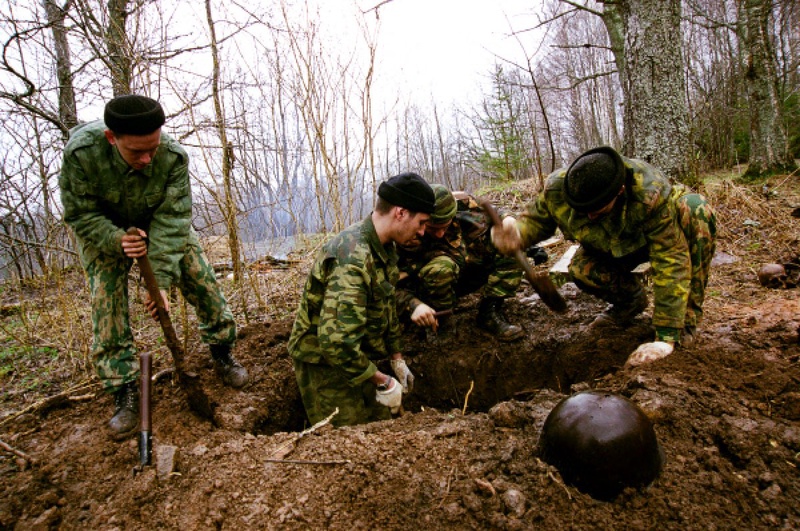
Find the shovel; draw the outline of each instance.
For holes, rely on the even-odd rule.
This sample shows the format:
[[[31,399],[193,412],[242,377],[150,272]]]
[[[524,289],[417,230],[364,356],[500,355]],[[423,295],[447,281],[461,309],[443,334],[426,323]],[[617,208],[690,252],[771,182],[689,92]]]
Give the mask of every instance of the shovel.
[[[197,374],[185,371],[185,355],[165,306],[148,257],[145,255],[136,259],[151,300],[156,301],[158,319],[165,336],[167,345],[172,355],[179,383],[187,395],[190,409],[203,418],[211,421],[215,426],[217,425],[214,415],[214,408],[209,398],[204,391],[199,381]],[[132,227],[126,232],[133,235],[138,235],[138,228]]]
[[[550,309],[558,313],[564,313],[567,309],[567,304],[550,278],[546,273],[538,274],[534,271],[522,250],[518,248],[514,253],[514,257],[523,270],[527,279],[541,299]],[[483,200],[480,204],[490,219],[491,223],[499,228],[503,225],[494,206],[487,200]]]

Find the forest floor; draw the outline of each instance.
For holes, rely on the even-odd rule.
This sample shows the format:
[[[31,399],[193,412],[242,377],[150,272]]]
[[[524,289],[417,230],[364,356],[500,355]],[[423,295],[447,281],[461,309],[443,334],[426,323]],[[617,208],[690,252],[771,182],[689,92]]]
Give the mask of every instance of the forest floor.
[[[769,181],[773,194],[763,195],[761,186],[734,185],[725,179],[707,183],[705,192],[719,213],[719,240],[706,300],[706,317],[694,345],[638,369],[623,367],[629,352],[653,336],[649,321],[652,305],[630,328],[593,331],[586,327],[605,305],[566,283],[560,290],[570,305],[566,315],[549,312],[526,283],[506,307],[509,319],[525,327],[524,339],[504,344],[474,326],[477,297],[465,297],[454,315],[455,331],[440,337],[406,331],[406,356],[417,381],[403,414],[389,421],[338,429],[325,425],[308,432],[286,346],[308,259],[288,269],[263,270],[259,273],[285,292],[268,315],[242,317],[235,356],[248,367],[252,381],[238,392],[221,385],[190,321],[176,323],[188,339],[187,360],[217,407],[218,427],[192,414],[185,395],[168,373],[154,384],[152,432],[156,466],[139,467],[137,439],[113,442],[105,426],[112,412],[111,398],[100,393],[85,355],[65,355],[62,338],[47,342],[59,325],[43,321],[45,303],[61,306],[62,329],[81,330],[84,353],[89,330],[84,280],[78,271],[57,282],[4,291],[0,410],[0,525],[0,529],[540,529],[719,529],[800,528],[800,288],[768,289],[759,285],[755,272],[766,262],[788,263],[800,255],[800,220],[790,215],[800,204],[800,177],[786,176]],[[627,489],[611,502],[599,501],[563,483],[558,470],[542,461],[537,452],[538,435],[550,410],[568,394],[588,388],[623,395],[639,405],[652,420],[666,459],[661,475],[647,489]],[[154,374],[171,365],[170,356],[149,318],[137,318],[134,329],[140,346],[155,351]],[[33,327],[36,332],[29,350],[15,348]],[[551,246],[549,268],[568,244]],[[56,289],[71,295],[47,298]],[[131,313],[142,315],[140,302]]]

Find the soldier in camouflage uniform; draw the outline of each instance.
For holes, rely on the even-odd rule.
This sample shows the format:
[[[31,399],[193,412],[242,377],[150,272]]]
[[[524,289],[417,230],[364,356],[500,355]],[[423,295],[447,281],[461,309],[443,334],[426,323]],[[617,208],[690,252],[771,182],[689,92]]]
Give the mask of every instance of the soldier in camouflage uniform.
[[[128,295],[128,274],[135,258],[148,255],[167,310],[170,304],[166,293],[172,285],[178,287],[188,302],[196,308],[202,340],[209,344],[216,367],[226,384],[241,388],[247,381],[247,372],[230,354],[236,335],[234,319],[191,225],[192,203],[188,170],[188,155],[176,141],[160,131],[165,119],[163,109],[157,101],[136,94],[113,98],[105,107],[104,119],[80,125],[72,129],[65,149],[59,182],[66,223],[73,229],[91,292],[93,336],[92,355],[97,373],[106,391],[114,394],[116,410],[109,424],[114,438],[122,439],[138,427],[138,359],[129,322]],[[156,306],[147,294],[144,299],[151,314],[156,317]],[[125,230],[133,226],[139,228],[139,235],[128,235]]]
[[[482,298],[478,308],[477,322],[479,326],[495,335],[502,341],[514,341],[525,333],[520,326],[509,323],[501,310],[505,299],[514,295],[520,285],[522,272],[514,260],[497,252],[489,237],[489,223],[482,209],[472,197],[462,192],[451,193],[444,185],[432,184],[436,200],[436,207],[426,227],[425,235],[421,239],[399,249],[399,266],[402,278],[398,285],[397,299],[400,316],[422,326],[429,326],[435,330],[440,324],[434,312],[452,309],[460,297],[483,288]]]
[[[703,196],[689,191],[683,185],[673,184],[657,169],[643,161],[622,157],[612,148],[604,146],[590,150],[578,157],[568,169],[559,169],[549,176],[542,191],[517,221],[509,217],[504,220],[502,229],[492,230],[493,241],[502,252],[509,252],[521,245],[540,241],[553,235],[558,227],[567,239],[576,240],[581,244],[569,267],[570,277],[581,289],[610,303],[610,307],[596,318],[594,326],[609,324],[626,325],[647,307],[647,299],[640,281],[630,271],[642,262],[650,262],[654,296],[653,324],[655,328],[655,341],[641,345],[628,361],[657,359],[671,353],[675,344],[687,345],[691,343],[702,316],[702,306],[715,246],[716,220],[714,212]]]
[[[311,424],[317,423],[338,410],[331,422],[336,427],[392,418],[390,414],[401,406],[402,394],[411,391],[413,377],[401,355],[400,333],[396,310],[395,287],[398,277],[396,245],[405,244],[424,233],[425,225],[434,206],[433,190],[421,177],[412,173],[402,173],[380,184],[375,210],[365,219],[342,231],[321,249],[310,271],[288,345],[305,409]],[[377,370],[375,361],[391,357],[391,365],[397,380]]]

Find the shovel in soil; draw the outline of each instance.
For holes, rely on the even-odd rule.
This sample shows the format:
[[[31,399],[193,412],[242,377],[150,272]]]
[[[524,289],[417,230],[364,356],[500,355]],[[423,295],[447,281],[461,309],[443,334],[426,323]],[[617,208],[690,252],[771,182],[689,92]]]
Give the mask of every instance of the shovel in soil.
[[[557,288],[547,274],[538,274],[534,272],[522,249],[517,249],[514,254],[514,257],[524,272],[527,279],[545,304],[552,310],[558,313],[563,313],[567,310],[567,306],[566,302],[559,292]],[[489,200],[484,200],[479,203],[489,217],[492,224],[501,227],[502,223],[496,210]]]
[[[185,368],[185,355],[165,306],[148,257],[145,255],[136,259],[141,273],[144,280],[151,300],[156,301],[158,319],[165,336],[166,343],[172,355],[179,383],[187,395],[190,409],[201,417],[210,421],[216,426],[216,421],[214,415],[214,407],[201,385],[197,374],[187,372]],[[128,234],[138,235],[138,229],[134,228],[127,229]]]

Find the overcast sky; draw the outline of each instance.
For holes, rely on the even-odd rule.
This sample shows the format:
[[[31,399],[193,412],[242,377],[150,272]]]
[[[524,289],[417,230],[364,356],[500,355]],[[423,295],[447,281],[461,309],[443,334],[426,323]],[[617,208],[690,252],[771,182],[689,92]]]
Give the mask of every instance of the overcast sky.
[[[522,62],[524,58],[523,49],[510,32],[535,27],[541,0],[392,0],[379,8],[380,30],[378,41],[378,67],[376,71],[376,89],[384,90],[393,85],[402,85],[401,92],[407,94],[416,102],[427,103],[433,99],[438,103],[476,98],[481,94],[480,88],[489,86],[487,78],[496,59],[495,55]],[[327,16],[332,24],[347,24],[347,10],[341,9],[345,0],[322,0],[322,11],[331,10]],[[529,54],[536,49],[536,33],[529,32],[521,35],[521,40]],[[356,0],[357,6],[365,11],[379,4],[383,0]]]

